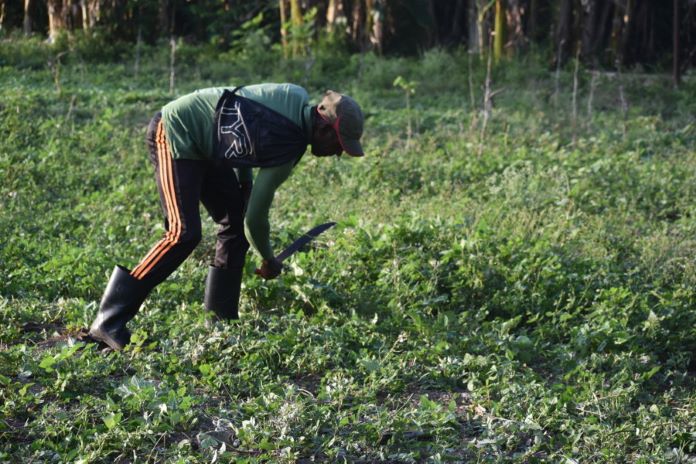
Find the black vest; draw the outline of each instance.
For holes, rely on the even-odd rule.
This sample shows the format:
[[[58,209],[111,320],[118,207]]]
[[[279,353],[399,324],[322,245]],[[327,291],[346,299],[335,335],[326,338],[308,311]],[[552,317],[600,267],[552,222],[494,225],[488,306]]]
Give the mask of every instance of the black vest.
[[[308,144],[306,132],[295,123],[283,115],[255,101],[236,94],[238,87],[233,90],[225,90],[217,104],[215,114],[213,153],[215,158],[228,160],[234,167],[268,167],[281,165],[291,161],[297,162],[304,153]]]

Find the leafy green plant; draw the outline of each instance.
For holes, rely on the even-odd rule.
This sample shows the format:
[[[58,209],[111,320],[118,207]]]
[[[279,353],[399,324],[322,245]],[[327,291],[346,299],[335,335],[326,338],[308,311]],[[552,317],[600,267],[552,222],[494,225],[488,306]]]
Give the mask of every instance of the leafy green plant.
[[[572,115],[551,105],[554,77],[539,61],[507,62],[496,69],[496,82],[507,89],[498,95],[481,154],[475,120],[462,84],[470,71],[478,83],[486,69],[478,62],[469,67],[465,51],[429,52],[419,59],[382,58],[370,53],[337,61],[329,48],[313,50],[310,58],[282,61],[278,50],[263,48],[263,32],[248,31],[255,44],[228,55],[182,43],[177,60],[177,91],[255,81],[301,79],[316,98],[328,87],[348,92],[361,102],[367,118],[364,137],[367,156],[359,160],[304,158],[276,196],[270,219],[275,247],[280,248],[314,224],[334,219],[340,224],[289,260],[280,279],[268,283],[253,276],[259,257],[247,259],[239,322],[208,324],[202,302],[207,264],[213,256],[215,224],[204,220],[203,242],[177,271],[153,292],[132,324],[133,342],[123,353],[103,353],[78,337],[92,319],[113,264],[132,265],[163,231],[161,212],[143,139],[149,116],[168,101],[168,49],[143,45],[141,69],[136,77],[130,63],[87,63],[76,44],[61,63],[59,95],[46,61],[56,50],[33,39],[3,41],[0,59],[0,276],[0,461],[305,462],[689,462],[696,454],[694,381],[696,252],[694,210],[696,160],[692,82],[675,94],[657,76],[622,76],[630,103],[624,139],[623,115],[615,104],[617,81],[600,74],[595,83],[592,121],[579,112],[575,144],[569,129]],[[559,81],[560,101],[570,95],[573,76],[562,70]],[[418,136],[403,144],[404,127],[415,123],[413,112],[418,111]],[[586,77],[578,80],[578,103],[589,97]]]
[[[413,134],[412,129],[412,119],[411,100],[411,96],[415,94],[418,83],[415,81],[408,81],[400,75],[393,81],[393,86],[399,88],[403,91],[405,101],[406,111],[408,116],[407,135],[407,145],[409,145]]]

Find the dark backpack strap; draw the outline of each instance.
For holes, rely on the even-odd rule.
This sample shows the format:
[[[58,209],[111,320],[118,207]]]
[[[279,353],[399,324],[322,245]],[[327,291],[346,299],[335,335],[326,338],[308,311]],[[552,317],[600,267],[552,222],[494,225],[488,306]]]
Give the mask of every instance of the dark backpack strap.
[[[241,96],[237,93],[243,86],[225,89],[216,106],[213,138],[214,158],[227,159],[235,167],[267,167],[276,166],[292,161],[298,162],[305,150],[308,142],[305,128],[297,124],[284,115],[250,98]],[[238,119],[243,123],[237,128]],[[244,134],[240,134],[240,127],[244,129]],[[230,130],[222,131],[223,126]]]

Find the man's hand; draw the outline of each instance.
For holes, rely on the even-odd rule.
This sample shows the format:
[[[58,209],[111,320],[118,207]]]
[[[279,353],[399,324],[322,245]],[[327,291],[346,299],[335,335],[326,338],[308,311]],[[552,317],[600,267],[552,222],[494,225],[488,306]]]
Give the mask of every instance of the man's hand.
[[[282,263],[273,258],[269,260],[263,260],[261,268],[257,268],[255,271],[256,274],[267,280],[273,279],[280,275],[283,267]]]

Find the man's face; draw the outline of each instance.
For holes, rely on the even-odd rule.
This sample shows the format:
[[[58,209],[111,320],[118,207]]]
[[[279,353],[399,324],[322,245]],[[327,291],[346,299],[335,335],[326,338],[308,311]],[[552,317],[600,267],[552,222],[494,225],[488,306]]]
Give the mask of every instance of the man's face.
[[[318,156],[326,156],[339,155],[343,152],[337,133],[333,126],[318,113],[317,114],[311,147],[312,154]]]

